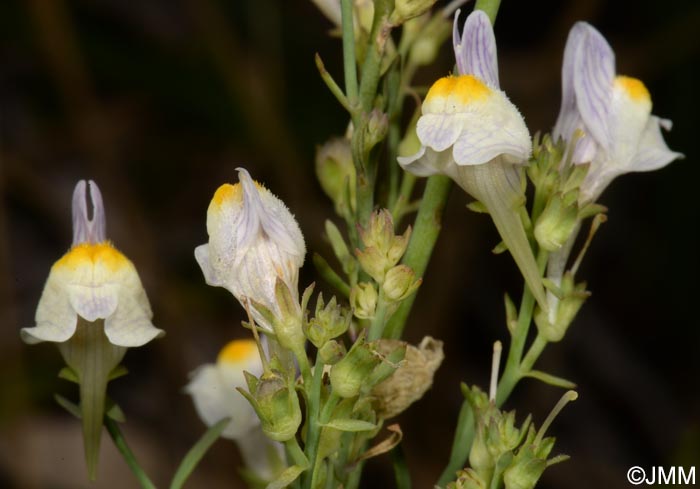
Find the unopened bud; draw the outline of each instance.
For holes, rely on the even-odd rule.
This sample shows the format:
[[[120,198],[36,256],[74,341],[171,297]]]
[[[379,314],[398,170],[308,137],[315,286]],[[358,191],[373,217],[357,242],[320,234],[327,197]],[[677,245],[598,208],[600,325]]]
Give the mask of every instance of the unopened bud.
[[[377,291],[373,284],[365,282],[363,282],[356,285],[351,289],[350,296],[350,302],[355,316],[360,319],[370,319],[374,317],[377,305],[378,297]]]
[[[456,480],[448,484],[446,489],[486,489],[487,486],[483,479],[472,469],[468,468],[469,469],[458,471]]]
[[[569,272],[564,275],[561,285],[561,291],[562,297],[555,309],[547,313],[538,308],[535,312],[534,319],[540,333],[548,342],[557,342],[562,339],[583,304],[590,294],[586,289],[586,282],[575,284],[573,275]]]
[[[390,17],[390,23],[395,26],[399,26],[408,20],[421,15],[428,11],[436,2],[436,0],[395,0],[394,9]]]
[[[245,375],[249,391],[239,390],[250,402],[260,419],[262,429],[268,437],[276,441],[282,442],[292,439],[296,434],[302,419],[298,396],[295,390],[293,378],[286,379],[276,371],[269,374],[265,374],[259,379],[250,374]]]
[[[577,227],[578,221],[578,206],[576,200],[577,192],[570,192],[566,197],[562,197],[561,194],[554,194],[539,217],[535,226],[534,235],[541,247],[549,251],[558,251],[568,240]],[[571,195],[573,198],[566,198]]]
[[[372,345],[365,343],[364,338],[360,337],[355,343],[347,354],[337,363],[332,368],[330,374],[330,380],[334,392],[344,398],[348,398],[353,397],[359,394],[361,389],[369,376],[382,361],[382,357],[375,352]]]
[[[350,142],[347,138],[334,138],[317,148],[315,164],[317,177],[325,194],[333,201],[336,213],[342,216],[350,215],[355,212],[356,198],[356,173],[352,157]]]
[[[382,288],[384,295],[389,302],[398,302],[403,300],[415,292],[422,282],[421,278],[416,280],[414,271],[409,267],[405,265],[398,265],[388,271],[384,282]]]
[[[347,310],[339,305],[334,297],[325,305],[322,295],[319,294],[314,317],[308,323],[305,328],[305,333],[308,338],[317,348],[321,348],[328,341],[341,335],[348,329],[352,316]]]
[[[342,344],[335,340],[330,340],[321,347],[318,352],[322,362],[327,365],[333,365],[340,361],[346,353],[346,349]]]
[[[365,147],[365,151],[369,152],[373,147],[384,139],[388,131],[388,115],[377,109],[373,109],[370,113],[365,128],[364,143]]]

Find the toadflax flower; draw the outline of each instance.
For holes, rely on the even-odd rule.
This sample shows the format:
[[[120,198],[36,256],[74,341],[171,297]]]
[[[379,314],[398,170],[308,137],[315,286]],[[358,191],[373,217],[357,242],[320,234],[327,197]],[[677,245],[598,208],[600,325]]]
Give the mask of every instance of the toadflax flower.
[[[193,372],[191,380],[184,390],[191,395],[198,415],[208,427],[227,417],[232,419],[220,436],[236,441],[241,452],[246,468],[259,478],[265,481],[273,480],[282,467],[283,446],[269,439],[262,431],[259,420],[252,406],[237,389],[246,387],[245,371],[257,376],[262,374],[263,368],[256,344],[251,340],[232,340],[220,351],[216,363],[203,365]]]
[[[669,149],[663,139],[660,128],[671,129],[671,121],[651,115],[652,102],[648,90],[640,80],[615,74],[615,53],[602,35],[588,23],[578,21],[570,31],[565,50],[562,72],[562,106],[552,134],[570,141],[578,129],[584,133],[576,144],[572,158],[574,163],[590,163],[588,174],[581,186],[581,202],[595,201],[614,178],[625,173],[657,170],[683,155]]]
[[[134,265],[106,239],[106,221],[101,193],[94,181],[80,181],[75,187],[72,203],[73,225],[73,241],[71,249],[53,265],[41,296],[36,313],[36,327],[22,328],[21,337],[27,343],[32,344],[45,341],[58,343],[59,350],[80,384],[81,410],[86,457],[90,478],[95,476],[105,402],[106,388],[110,374],[123,358],[127,348],[140,346],[165,333],[151,324],[152,313],[148,300]],[[87,186],[92,204],[92,218],[88,217]]]
[[[541,305],[545,305],[545,296],[540,274],[519,215],[519,208],[524,202],[519,166],[529,158],[531,151],[531,139],[523,118],[499,86],[496,45],[492,27],[487,15],[482,11],[476,10],[467,17],[461,37],[458,28],[459,10],[456,14],[453,31],[453,43],[459,74],[442,78],[432,85],[422,106],[422,115],[418,120],[416,130],[421,146],[417,154],[398,158],[400,165],[406,170],[419,176],[442,174],[449,176],[464,190],[482,203],[491,215],[499,232],[535,297]]]
[[[244,306],[247,298],[260,304],[277,316],[281,312],[274,292],[278,278],[286,285],[296,301],[298,297],[298,272],[304,261],[305,245],[301,231],[296,221],[283,202],[254,180],[244,168],[238,168],[240,182],[234,185],[225,184],[218,188],[207,210],[207,227],[209,242],[195,248],[195,257],[202,270],[207,284],[227,288]],[[272,333],[272,325],[253,307],[251,313],[258,325]]]

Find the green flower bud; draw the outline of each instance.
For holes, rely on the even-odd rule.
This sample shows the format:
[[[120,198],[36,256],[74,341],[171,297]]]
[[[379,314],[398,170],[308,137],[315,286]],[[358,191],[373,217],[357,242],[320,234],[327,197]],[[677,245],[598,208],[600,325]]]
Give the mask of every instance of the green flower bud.
[[[296,354],[304,351],[306,338],[303,331],[302,326],[303,318],[300,306],[285,282],[278,277],[276,281],[275,288],[276,305],[279,311],[279,315],[275,316],[272,322],[273,331],[280,345]]]
[[[356,173],[351,151],[350,142],[347,138],[332,138],[322,146],[317,147],[315,163],[316,173],[318,179],[325,194],[333,201],[336,213],[341,216],[349,216],[355,212],[356,204]]]
[[[388,131],[388,115],[377,109],[373,109],[370,113],[366,124],[364,128],[365,131],[364,140],[365,151],[368,152],[377,144],[385,138]]]
[[[332,297],[328,304],[324,304],[322,294],[319,294],[314,317],[305,325],[305,333],[307,337],[317,348],[321,348],[328,341],[341,335],[347,330],[351,322],[352,316],[346,309],[337,304],[336,298]]]
[[[388,210],[383,209],[372,214],[367,228],[360,228],[359,233],[364,246],[364,250],[356,250],[356,255],[363,269],[376,281],[381,284],[385,279],[387,271],[398,263],[406,250],[411,234],[411,227],[407,228],[403,235],[395,235],[393,221],[391,214]]]
[[[567,272],[562,279],[561,290],[561,299],[555,308],[545,314],[539,307],[535,312],[534,319],[539,331],[548,342],[558,342],[563,338],[570,325],[581,307],[590,294],[586,289],[586,282],[575,284],[573,276],[570,272]]]
[[[342,343],[340,343],[334,340],[330,340],[321,347],[318,352],[322,362],[327,365],[333,365],[340,361],[346,353],[346,350]]]
[[[398,26],[410,19],[420,16],[429,10],[436,2],[436,0],[396,0],[395,3],[394,10],[391,15],[389,20],[392,25]]]
[[[387,272],[385,281],[382,286],[383,293],[387,299],[392,302],[398,302],[403,300],[415,292],[422,282],[422,279],[415,279],[415,274],[411,268],[405,265],[398,265]]]
[[[292,439],[296,434],[302,419],[298,396],[295,390],[293,378],[285,379],[279,372],[274,371],[264,375],[259,379],[246,372],[246,379],[249,391],[247,392],[242,389],[237,388],[250,402],[260,419],[263,432],[273,440],[283,442]]]
[[[373,344],[366,344],[362,335],[355,343],[347,354],[337,363],[332,368],[330,374],[330,380],[334,392],[344,398],[349,398],[358,395],[364,385],[377,366],[381,364],[383,359],[375,350]]]
[[[547,460],[537,457],[532,445],[527,445],[522,448],[505,471],[503,477],[506,489],[533,489],[547,466]]]
[[[350,303],[352,307],[354,315],[358,318],[363,319],[370,319],[374,317],[377,305],[378,297],[377,291],[373,284],[365,282],[363,282],[356,285],[351,289],[350,296]]]
[[[553,195],[550,199],[542,213],[539,217],[535,226],[534,235],[541,247],[549,251],[557,251],[568,241],[573,232],[577,229],[578,221],[578,208],[576,196],[578,192],[571,192],[564,197],[558,193]]]

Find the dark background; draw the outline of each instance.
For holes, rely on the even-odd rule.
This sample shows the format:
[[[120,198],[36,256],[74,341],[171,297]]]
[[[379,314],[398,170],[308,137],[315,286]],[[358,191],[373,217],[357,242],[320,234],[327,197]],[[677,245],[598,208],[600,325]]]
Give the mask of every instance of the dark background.
[[[109,387],[129,418],[124,430],[131,445],[158,486],[165,486],[179,460],[204,429],[182,388],[191,369],[212,360],[225,341],[245,333],[239,325],[244,312],[225,290],[207,287],[193,257],[193,247],[206,241],[205,212],[214,190],[223,182],[236,180],[235,167],[242,165],[287,203],[300,222],[309,249],[332,255],[320,232],[332,209],[313,176],[314,146],[345,130],[346,118],[315,72],[313,55],[318,50],[331,73],[341,80],[340,42],[327,36],[331,24],[307,1],[158,0],[149,2],[32,0],[0,2],[0,483],[7,488],[136,488],[135,480],[105,435],[98,483],[86,483],[79,424],[52,401],[54,391],[74,396],[71,386],[55,377],[62,363],[54,345],[26,346],[19,341],[19,327],[30,326],[50,265],[68,248],[71,239],[70,196],[77,179],[94,178],[104,193],[109,237],[137,265],[154,310],[156,323],[168,336],[127,354],[125,362],[132,373]],[[601,198],[611,211],[580,271],[593,293],[563,342],[546,349],[538,367],[577,381],[581,398],[565,410],[551,429],[560,438],[554,451],[571,454],[572,460],[546,471],[541,488],[629,488],[624,475],[631,465],[700,465],[700,338],[698,316],[698,79],[695,75],[700,57],[700,6],[695,1],[504,1],[496,26],[502,87],[524,114],[531,131],[550,129],[558,113],[560,66],[567,31],[576,19],[589,20],[605,35],[617,53],[618,72],[644,79],[654,98],[654,113],[675,121],[666,141],[687,157],[656,173],[623,176]],[[503,290],[518,298],[521,285],[511,260],[489,254],[498,239],[488,218],[465,211],[466,196],[454,190],[447,210],[446,224],[405,335],[415,343],[426,333],[445,340],[447,357],[428,396],[399,418],[416,489],[431,487],[447,459],[460,402],[459,381],[487,385],[492,341],[507,341],[502,304]],[[216,444],[194,475],[190,487],[239,487],[236,446],[224,439]],[[562,392],[534,381],[524,381],[507,404],[541,423]],[[388,457],[369,464],[362,487],[391,487]],[[449,71],[454,60],[448,43],[436,65],[417,74],[425,85]],[[300,283],[318,280],[308,259]]]

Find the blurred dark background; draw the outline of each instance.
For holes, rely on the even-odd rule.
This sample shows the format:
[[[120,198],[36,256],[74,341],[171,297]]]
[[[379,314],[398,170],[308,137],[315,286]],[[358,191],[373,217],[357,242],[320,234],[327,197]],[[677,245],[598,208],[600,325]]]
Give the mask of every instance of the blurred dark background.
[[[76,180],[92,177],[102,189],[107,210],[109,238],[136,264],[153,305],[155,325],[168,331],[165,338],[128,353],[124,362],[132,373],[109,387],[127,415],[126,437],[156,483],[164,487],[181,457],[204,429],[182,388],[194,367],[212,360],[225,341],[242,334],[243,311],[225,290],[207,287],[193,257],[193,247],[206,241],[205,212],[212,194],[221,183],[236,180],[235,167],[242,165],[287,203],[300,222],[309,249],[332,255],[320,232],[332,209],[312,174],[315,146],[344,131],[347,119],[317,75],[312,55],[318,50],[331,73],[341,80],[340,42],[326,35],[331,26],[309,1],[240,0],[64,1],[0,2],[0,484],[1,488],[121,488],[138,486],[105,433],[99,478],[93,485],[86,483],[79,424],[53,402],[53,392],[75,395],[69,384],[56,378],[62,359],[53,345],[26,346],[19,341],[19,327],[30,326],[50,265],[68,248],[71,239],[70,196]],[[524,114],[531,131],[550,129],[558,113],[560,65],[568,28],[578,19],[589,20],[605,35],[617,53],[618,72],[644,79],[654,98],[654,113],[675,122],[665,140],[687,157],[658,172],[625,176],[614,182],[601,199],[611,210],[580,271],[593,293],[563,342],[547,349],[538,366],[578,382],[580,400],[566,408],[551,429],[559,437],[555,451],[571,454],[572,460],[546,471],[541,488],[628,488],[624,474],[631,465],[700,465],[700,335],[698,305],[698,92],[697,66],[700,61],[700,6],[696,1],[504,1],[496,25],[502,86]],[[447,357],[428,396],[399,418],[416,489],[431,487],[446,462],[460,401],[459,381],[487,385],[492,341],[507,341],[502,304],[503,291],[519,298],[521,284],[508,257],[489,254],[498,239],[488,218],[465,211],[466,196],[456,191],[451,195],[443,232],[405,335],[414,343],[427,334],[444,339]],[[239,459],[234,444],[221,439],[203,461],[188,487],[242,487],[234,467]],[[541,423],[562,392],[534,381],[524,381],[507,404]],[[386,457],[369,464],[362,487],[391,487],[390,460]],[[425,84],[450,71],[454,59],[448,43],[436,65],[417,74]],[[301,276],[304,285],[318,279],[308,259]]]

